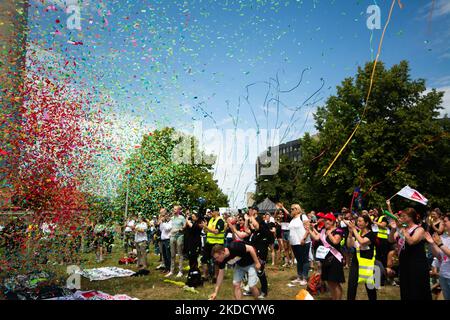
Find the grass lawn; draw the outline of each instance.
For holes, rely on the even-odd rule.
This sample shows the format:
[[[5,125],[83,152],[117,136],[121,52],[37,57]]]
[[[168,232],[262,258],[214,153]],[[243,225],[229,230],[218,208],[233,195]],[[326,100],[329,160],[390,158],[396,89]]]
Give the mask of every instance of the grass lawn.
[[[173,284],[164,283],[164,277],[160,272],[155,270],[159,257],[153,254],[149,254],[150,272],[148,276],[139,277],[117,278],[101,281],[90,281],[82,276],[81,286],[81,290],[100,290],[110,294],[124,294],[141,299],[150,299],[154,300],[163,299],[185,300],[204,299],[208,299],[209,295],[213,292],[214,285],[207,283],[202,287],[198,288],[199,294],[184,291],[183,289]],[[269,281],[269,295],[268,299],[279,300],[292,300],[300,289],[305,287],[299,287],[291,288],[287,286],[290,280],[294,279],[295,275],[295,267],[287,268],[269,266],[266,268]],[[131,265],[119,266],[118,261],[123,254],[120,248],[116,248],[111,255],[107,256],[102,263],[96,263],[94,253],[84,255],[86,260],[82,263],[82,268],[93,268],[107,266],[116,266],[129,269],[136,270],[136,265]],[[225,281],[217,299],[233,299],[232,286],[232,270],[227,270]],[[400,296],[398,287],[388,286],[378,291],[378,299],[383,300],[398,300]],[[359,285],[357,299],[360,300],[366,300],[367,298],[364,286]],[[62,277],[65,275],[65,266],[57,266],[55,271]],[[317,299],[330,299],[328,292],[314,298]],[[185,282],[185,278],[181,279],[177,279],[173,276],[172,280]],[[346,284],[344,284],[344,299],[346,296]],[[252,298],[245,297],[247,300]],[[345,270],[347,276],[348,270]]]

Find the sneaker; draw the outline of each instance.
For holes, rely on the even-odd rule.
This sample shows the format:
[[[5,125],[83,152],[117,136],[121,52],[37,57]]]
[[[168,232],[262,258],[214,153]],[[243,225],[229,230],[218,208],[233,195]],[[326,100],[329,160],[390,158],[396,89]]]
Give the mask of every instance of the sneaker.
[[[291,281],[292,284],[299,284],[303,281],[302,280],[297,278],[297,279]]]
[[[171,277],[173,274],[171,271],[164,276],[166,277]]]
[[[243,285],[243,291],[245,291],[250,292],[250,288],[249,285],[245,285],[244,287]]]
[[[176,275],[176,278],[180,278],[184,275],[183,274],[181,271],[177,273],[179,274]]]
[[[264,300],[265,299],[267,295],[263,293],[262,293],[258,296],[258,300]]]
[[[307,281],[306,280],[302,280],[299,282],[300,286],[306,286],[307,285]]]
[[[161,270],[165,268],[165,265],[163,264],[161,264],[157,266],[156,269],[157,270]]]
[[[252,296],[252,293],[249,291],[243,291],[243,296]]]

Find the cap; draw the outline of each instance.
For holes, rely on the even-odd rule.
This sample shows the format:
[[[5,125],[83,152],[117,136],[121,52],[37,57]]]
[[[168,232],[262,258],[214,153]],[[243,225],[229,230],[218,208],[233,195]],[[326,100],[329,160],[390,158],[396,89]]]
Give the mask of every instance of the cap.
[[[316,216],[320,218],[325,218],[325,213],[321,212],[319,212]]]
[[[333,221],[336,221],[336,218],[334,214],[330,212],[331,213],[327,213],[324,217],[325,219]]]

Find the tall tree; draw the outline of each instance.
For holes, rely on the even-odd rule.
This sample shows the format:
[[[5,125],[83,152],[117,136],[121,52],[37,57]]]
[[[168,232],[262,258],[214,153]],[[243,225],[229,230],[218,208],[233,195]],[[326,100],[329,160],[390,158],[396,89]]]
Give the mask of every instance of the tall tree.
[[[296,185],[296,196],[300,198],[304,204],[313,208],[334,209],[349,205],[355,187],[361,187],[366,206],[382,206],[385,200],[407,184],[418,189],[430,198],[430,204],[446,208],[450,207],[450,197],[448,193],[450,170],[448,154],[450,154],[448,120],[438,120],[439,112],[441,108],[443,93],[435,90],[427,91],[425,79],[411,79],[409,65],[405,60],[387,69],[383,63],[379,63],[375,71],[375,82],[369,102],[360,127],[347,147],[335,163],[328,175],[323,177],[325,170],[363,115],[365,97],[368,91],[373,63],[367,63],[364,68],[359,68],[355,77],[347,78],[338,86],[336,95],[329,97],[325,105],[318,108],[315,117],[318,140],[313,139],[307,134],[301,140],[302,155],[297,172],[292,174],[292,180]]]
[[[128,171],[128,180],[129,208],[130,212],[143,212],[147,214],[156,214],[161,207],[168,207],[175,204],[186,206],[199,206],[198,197],[204,197],[207,205],[228,206],[227,196],[223,194],[213,177],[212,170],[214,159],[199,150],[197,141],[192,137],[179,134],[172,128],[165,128],[144,136],[141,144],[130,157],[126,165]],[[118,202],[125,204],[128,183],[124,182],[120,188]]]

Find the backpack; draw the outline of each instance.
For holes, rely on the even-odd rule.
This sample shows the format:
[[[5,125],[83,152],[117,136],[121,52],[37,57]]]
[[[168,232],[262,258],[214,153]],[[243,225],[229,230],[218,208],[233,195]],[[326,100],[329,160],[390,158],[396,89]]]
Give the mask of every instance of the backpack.
[[[203,285],[203,283],[200,271],[197,267],[196,269],[190,269],[188,273],[186,284],[189,287],[193,287],[195,288]]]
[[[307,288],[309,292],[313,295],[316,295],[321,293],[322,292],[326,291],[326,289],[324,283],[322,283],[321,278],[321,274],[318,272],[317,272],[310,276],[310,277],[307,284]]]

